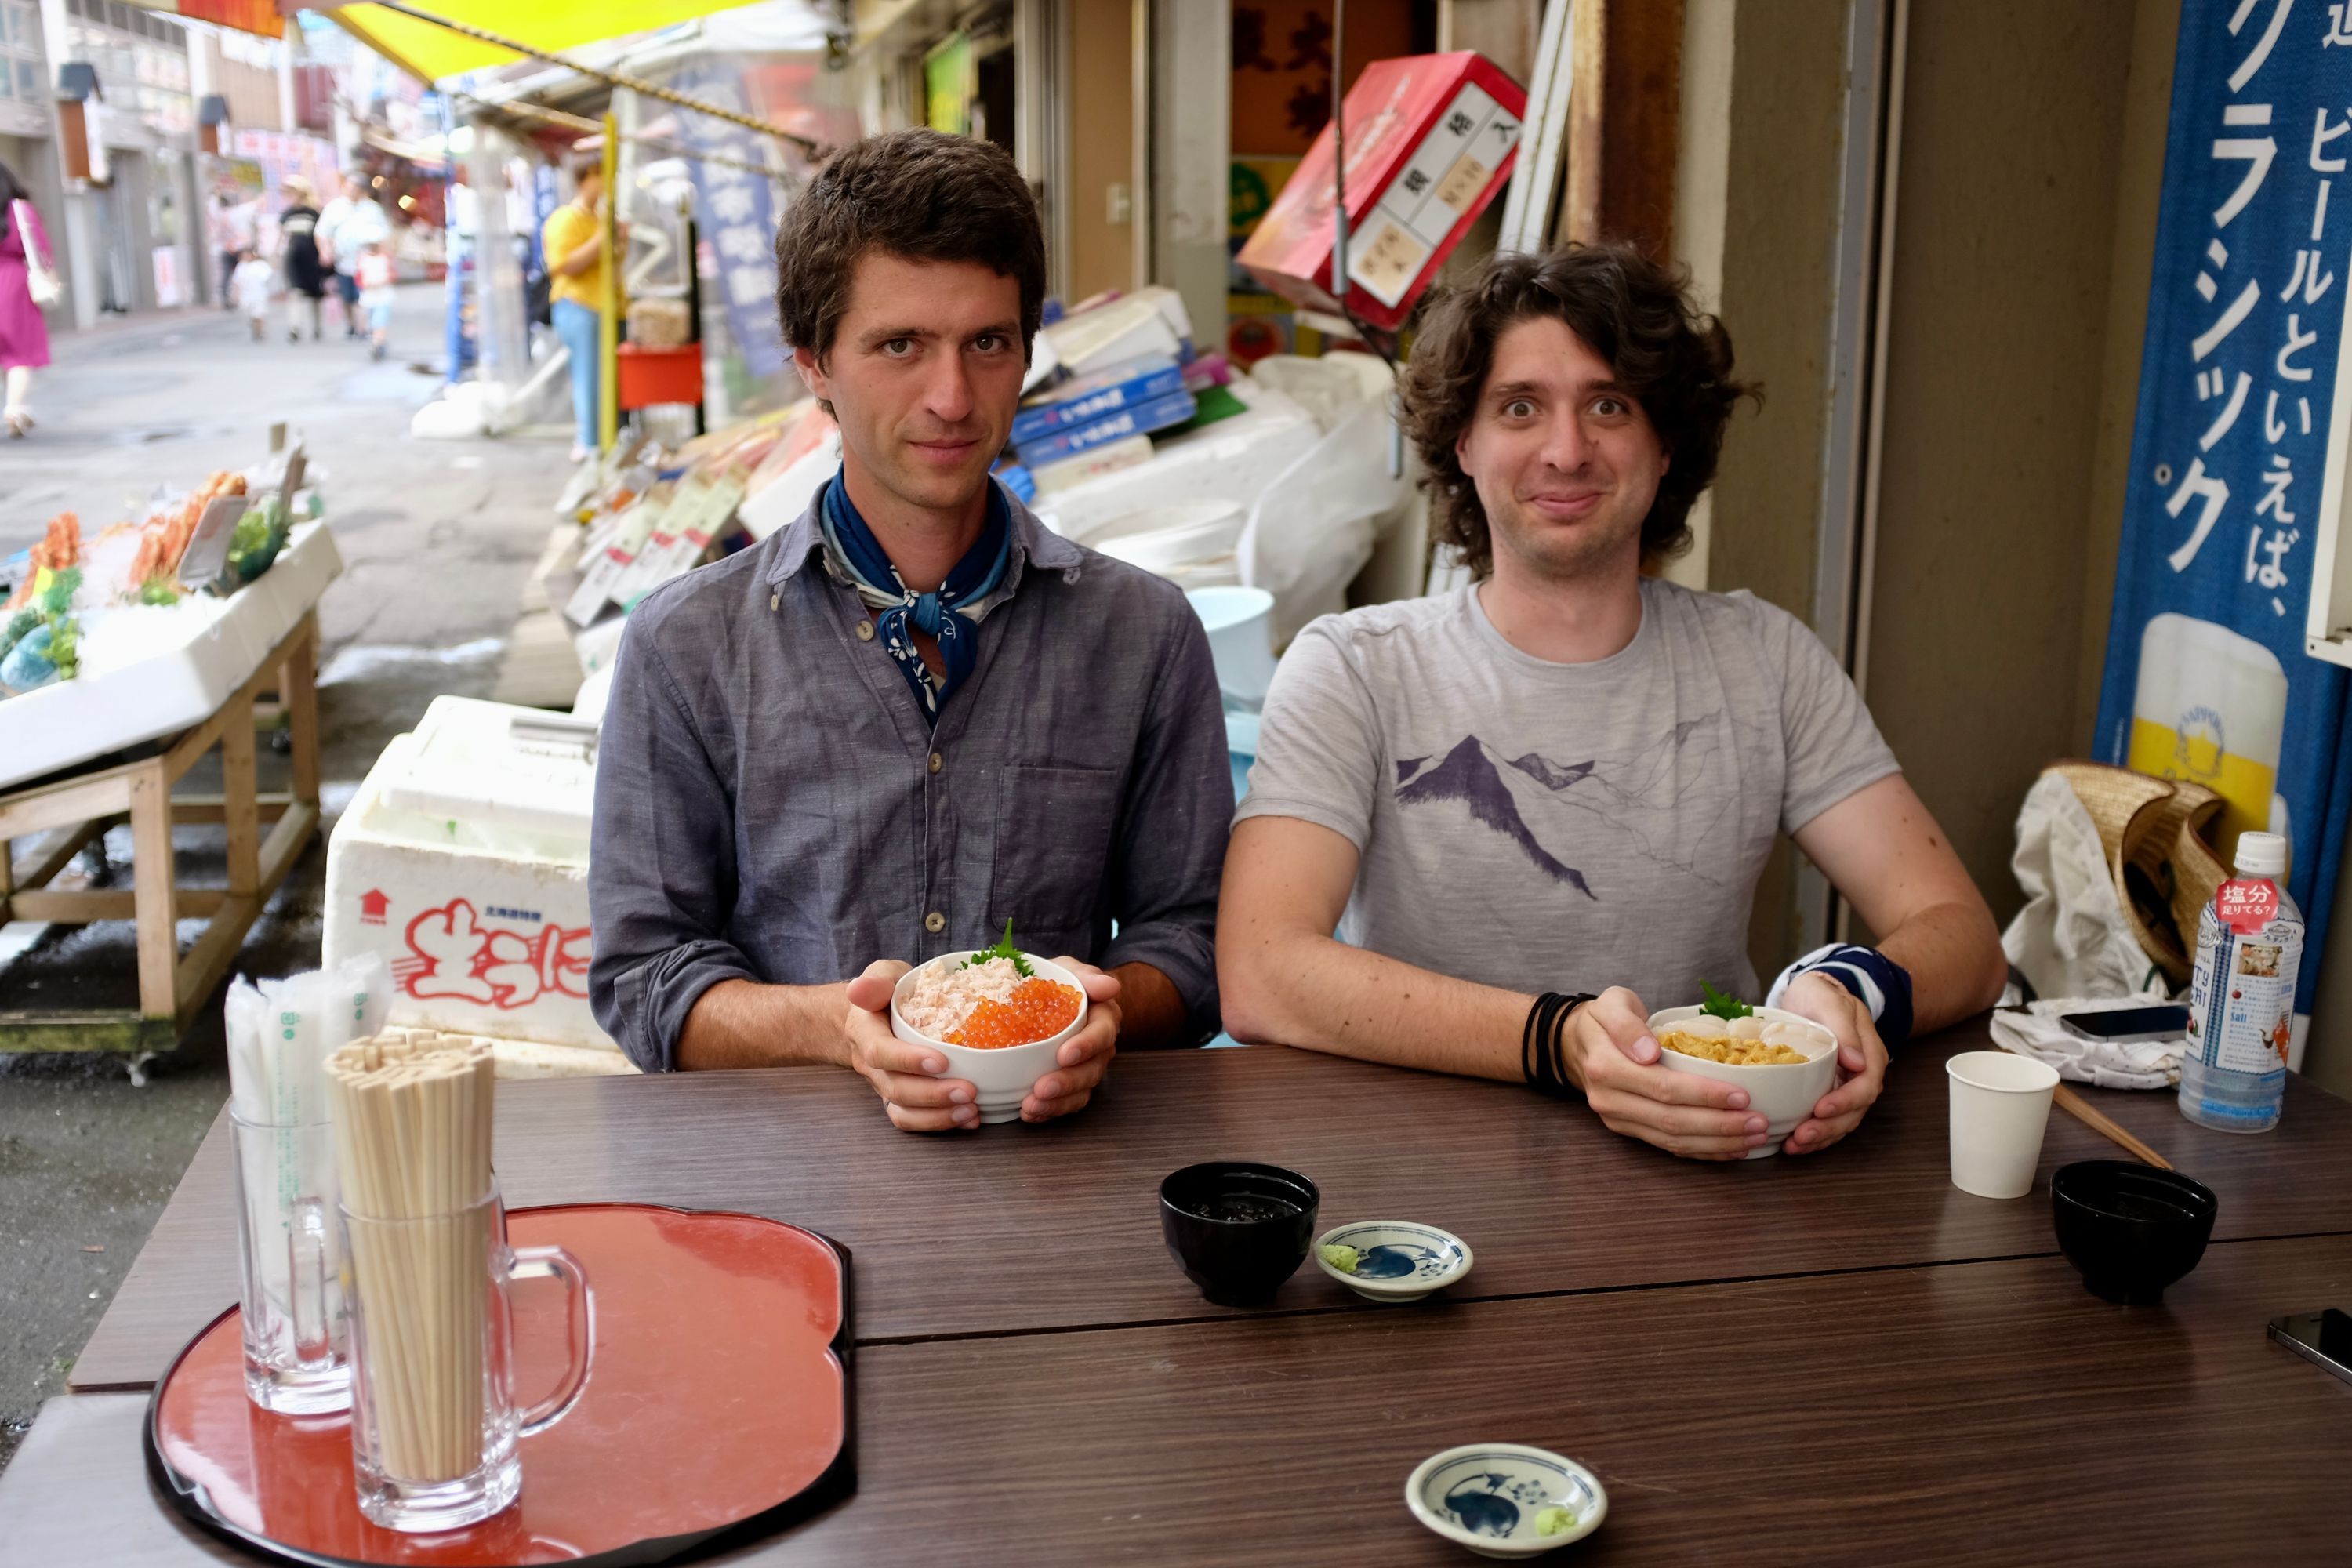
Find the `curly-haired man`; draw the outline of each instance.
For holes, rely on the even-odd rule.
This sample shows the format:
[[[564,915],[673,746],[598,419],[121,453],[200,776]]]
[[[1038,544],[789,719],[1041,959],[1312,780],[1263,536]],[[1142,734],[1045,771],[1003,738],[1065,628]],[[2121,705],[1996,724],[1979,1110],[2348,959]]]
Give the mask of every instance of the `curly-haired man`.
[[[1306,627],[1282,662],[1265,705],[1257,760],[1228,852],[1217,940],[1223,1016],[1233,1034],[1384,1062],[1580,1090],[1607,1127],[1685,1156],[1735,1160],[1763,1147],[1767,1123],[1730,1085],[1660,1067],[1647,1010],[1696,1000],[1706,978],[1756,995],[1745,944],[1753,889],[1777,834],[1785,828],[1879,936],[1879,946],[1822,949],[1784,973],[1771,1000],[1831,1026],[1841,1040],[1841,1079],[1781,1145],[1797,1154],[1822,1149],[1853,1129],[1881,1090],[1888,1041],[1972,1014],[1994,1001],[2006,973],[1990,912],[1877,732],[1852,682],[1799,620],[1746,594],[1695,593],[1644,572],[1688,545],[1687,512],[1712,480],[1725,426],[1744,388],[1721,323],[1694,310],[1676,274],[1623,247],[1500,256],[1433,308],[1417,339],[1403,390],[1406,423],[1428,469],[1436,532],[1468,563],[1476,581],[1457,593],[1328,616]]]
[[[795,199],[777,235],[780,320],[801,375],[839,423],[843,466],[800,519],[762,543],[656,590],[631,614],[603,727],[592,850],[593,1004],[605,1027],[646,1069],[834,1062],[866,1076],[900,1128],[937,1131],[975,1126],[976,1093],[935,1051],[895,1039],[887,1015],[893,983],[914,962],[991,944],[1010,919],[1017,941],[1083,972],[1094,1009],[1024,1100],[1023,1116],[1042,1121],[1085,1106],[1118,1044],[1182,1046],[1213,1034],[1217,1016],[1211,929],[1232,792],[1218,689],[1203,629],[1174,584],[1057,538],[990,478],[1016,407],[1045,291],[1044,242],[1033,197],[1008,154],[986,142],[917,129],[866,139],[837,153]]]

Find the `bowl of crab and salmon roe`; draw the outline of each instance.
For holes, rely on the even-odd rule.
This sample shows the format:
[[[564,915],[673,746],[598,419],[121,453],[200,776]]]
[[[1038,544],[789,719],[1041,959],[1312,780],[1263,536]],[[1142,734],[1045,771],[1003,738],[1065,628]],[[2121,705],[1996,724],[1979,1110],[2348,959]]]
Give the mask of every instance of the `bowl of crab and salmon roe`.
[[[1018,960],[969,951],[947,954],[910,970],[893,989],[892,1030],[898,1039],[936,1048],[948,1063],[943,1076],[973,1083],[982,1123],[1017,1121],[1023,1102],[1036,1081],[1058,1066],[1058,1048],[1081,1028],[1089,1006],[1077,975],[1049,961],[1024,952]]]

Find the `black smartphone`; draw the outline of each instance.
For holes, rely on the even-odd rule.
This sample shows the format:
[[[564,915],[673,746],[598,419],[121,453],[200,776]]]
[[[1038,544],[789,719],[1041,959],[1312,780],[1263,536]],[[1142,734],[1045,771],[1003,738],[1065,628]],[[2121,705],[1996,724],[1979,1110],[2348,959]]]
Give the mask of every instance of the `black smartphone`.
[[[2154,1005],[2150,1006],[2062,1015],[2059,1021],[2064,1029],[2080,1037],[2094,1041],[2117,1043],[2171,1040],[2186,1037],[2190,1018],[2187,1007],[2177,1005]]]
[[[2274,1318],[2268,1326],[2268,1337],[2347,1382],[2352,1382],[2352,1315],[2334,1308],[2317,1311]]]

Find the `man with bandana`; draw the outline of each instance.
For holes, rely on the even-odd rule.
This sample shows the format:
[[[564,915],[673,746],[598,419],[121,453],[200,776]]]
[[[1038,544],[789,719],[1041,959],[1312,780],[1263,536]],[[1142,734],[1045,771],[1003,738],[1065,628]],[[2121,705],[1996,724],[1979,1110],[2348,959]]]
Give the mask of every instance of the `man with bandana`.
[[[630,616],[602,732],[592,849],[593,1005],[604,1026],[646,1070],[834,1063],[865,1075],[901,1129],[946,1131],[977,1125],[976,1092],[936,1052],[895,1039],[887,1013],[893,984],[911,963],[992,942],[1009,921],[1019,947],[1058,958],[1086,980],[1089,1020],[1026,1096],[1023,1118],[1040,1121],[1083,1107],[1118,1047],[1194,1046],[1217,1029],[1213,923],[1232,794],[1217,681],[1203,630],[1172,584],[1057,538],[990,477],[1013,416],[1044,300],[1045,247],[1033,197],[1009,156],[991,144],[920,129],[866,139],[834,157],[790,207],[777,238],[780,317],[800,374],[841,427],[842,466],[800,520],[761,544],[656,589]]]

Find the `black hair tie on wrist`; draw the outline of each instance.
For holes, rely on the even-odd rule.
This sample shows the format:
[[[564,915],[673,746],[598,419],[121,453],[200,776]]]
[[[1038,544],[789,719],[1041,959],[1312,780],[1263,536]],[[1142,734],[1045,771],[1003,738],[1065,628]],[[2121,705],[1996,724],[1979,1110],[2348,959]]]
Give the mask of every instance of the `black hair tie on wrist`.
[[[1559,1099],[1573,1098],[1576,1090],[1565,1068],[1563,1047],[1566,1022],[1575,1008],[1594,999],[1593,994],[1546,993],[1538,997],[1522,1029],[1522,1072],[1528,1085],[1549,1097]]]

